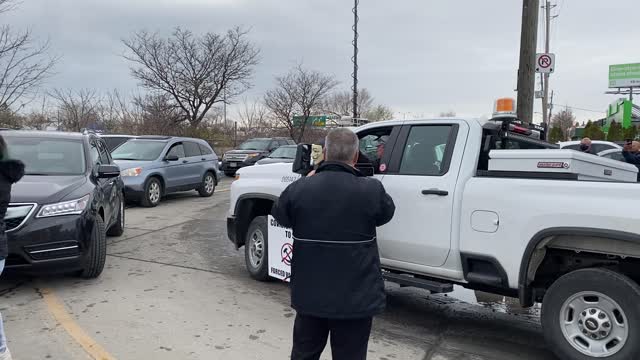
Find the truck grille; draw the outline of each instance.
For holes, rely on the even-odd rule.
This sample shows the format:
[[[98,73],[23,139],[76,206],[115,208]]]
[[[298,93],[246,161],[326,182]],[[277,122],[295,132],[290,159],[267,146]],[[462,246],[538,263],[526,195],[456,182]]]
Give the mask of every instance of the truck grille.
[[[227,154],[226,156],[225,154],[224,160],[229,161],[236,161],[240,162],[244,161],[247,157],[247,155],[245,154]]]
[[[22,226],[29,218],[36,206],[36,204],[9,204],[4,220],[5,222],[7,232],[11,231],[16,230]]]

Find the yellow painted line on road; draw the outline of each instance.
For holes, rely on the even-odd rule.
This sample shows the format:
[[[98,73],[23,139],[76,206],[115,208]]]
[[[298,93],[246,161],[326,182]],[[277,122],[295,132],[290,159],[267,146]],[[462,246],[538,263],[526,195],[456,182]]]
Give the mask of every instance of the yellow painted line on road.
[[[78,325],[67,311],[64,305],[50,289],[43,289],[41,293],[49,311],[55,319],[76,342],[80,344],[90,357],[96,360],[115,360],[115,358],[111,355],[101,346],[94,340]]]
[[[216,189],[215,192],[223,192],[230,191],[230,188],[225,188],[227,189]]]

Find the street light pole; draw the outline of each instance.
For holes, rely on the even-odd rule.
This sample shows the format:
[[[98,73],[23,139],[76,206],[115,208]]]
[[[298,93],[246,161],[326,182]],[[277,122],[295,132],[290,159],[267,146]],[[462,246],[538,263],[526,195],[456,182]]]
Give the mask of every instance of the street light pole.
[[[354,120],[359,118],[358,113],[358,44],[357,46],[359,36],[358,31],[358,10],[359,0],[354,0],[354,6],[353,10],[354,18],[354,24],[352,28],[353,29],[354,37],[352,44],[353,44],[353,51],[354,49],[352,60],[354,66],[352,75],[353,79],[353,113],[352,115]]]

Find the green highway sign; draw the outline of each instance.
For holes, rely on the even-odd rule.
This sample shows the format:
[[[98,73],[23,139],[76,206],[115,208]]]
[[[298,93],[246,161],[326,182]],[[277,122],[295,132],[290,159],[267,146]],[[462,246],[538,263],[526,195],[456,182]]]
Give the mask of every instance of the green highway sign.
[[[309,116],[307,119],[306,124],[309,125],[319,127],[325,127],[326,125],[327,116],[325,115],[321,115],[323,116]],[[304,116],[294,116],[293,118],[293,122],[294,126],[301,126],[304,120]]]
[[[640,63],[635,63],[631,64],[609,65],[609,88],[617,88],[640,87]]]

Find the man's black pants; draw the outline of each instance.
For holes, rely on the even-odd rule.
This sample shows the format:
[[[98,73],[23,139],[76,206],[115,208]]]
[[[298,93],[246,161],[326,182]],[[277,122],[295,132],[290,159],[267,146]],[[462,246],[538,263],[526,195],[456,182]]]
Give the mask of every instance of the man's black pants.
[[[372,318],[356,319],[333,319],[319,318],[297,314],[295,321],[293,336],[293,347],[291,360],[319,360],[326,345],[329,334],[331,334],[331,342],[332,356],[333,360],[365,360],[367,356],[368,343],[372,324]]]

